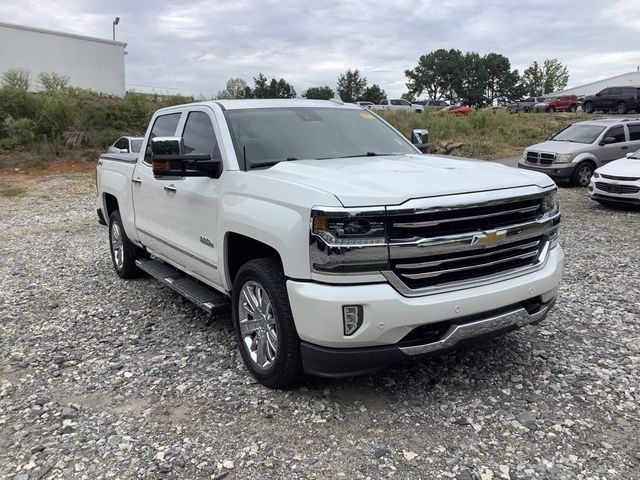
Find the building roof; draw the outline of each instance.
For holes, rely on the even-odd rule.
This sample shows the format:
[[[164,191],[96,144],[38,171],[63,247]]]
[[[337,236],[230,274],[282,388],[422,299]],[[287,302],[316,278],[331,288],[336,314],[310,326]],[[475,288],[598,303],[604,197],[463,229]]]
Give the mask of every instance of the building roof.
[[[52,35],[67,37],[81,40],[114,45],[124,48],[127,46],[127,43],[115,41],[99,38],[80,35],[75,34],[44,29],[27,26],[5,23],[0,21],[0,28],[8,28]]]
[[[589,87],[598,85],[604,83],[606,83],[612,86],[618,86],[615,81],[626,79],[630,79],[637,78],[637,81],[640,85],[640,71],[633,71],[598,80],[584,84],[566,88],[564,90],[553,92],[547,96],[554,96],[564,94],[567,92],[569,92],[580,89],[588,89]],[[622,86],[629,86],[628,82],[624,82],[619,85]]]

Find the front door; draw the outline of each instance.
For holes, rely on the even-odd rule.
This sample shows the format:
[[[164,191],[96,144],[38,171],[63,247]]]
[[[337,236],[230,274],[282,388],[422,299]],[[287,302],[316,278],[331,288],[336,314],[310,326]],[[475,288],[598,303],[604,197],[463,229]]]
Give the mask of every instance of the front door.
[[[223,245],[218,245],[216,230],[218,201],[221,178],[197,177],[187,177],[168,182],[172,187],[163,215],[166,226],[172,233],[173,250],[170,257],[186,270],[211,284],[220,285],[220,274],[218,268],[218,253]],[[182,133],[185,154],[208,154],[213,159],[223,160],[216,133],[217,127],[211,109],[205,106],[191,108],[187,114]]]
[[[612,137],[616,139],[615,143],[604,145],[598,155],[600,162],[599,166],[600,166],[611,161],[625,157],[627,152],[629,151],[629,143],[626,138],[624,127],[621,124],[608,129],[602,138]]]

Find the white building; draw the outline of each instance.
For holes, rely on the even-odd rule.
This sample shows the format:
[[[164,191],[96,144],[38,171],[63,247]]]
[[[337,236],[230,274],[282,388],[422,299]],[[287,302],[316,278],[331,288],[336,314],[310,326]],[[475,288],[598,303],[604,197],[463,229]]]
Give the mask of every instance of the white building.
[[[59,74],[69,77],[69,85],[117,96],[124,96],[126,91],[124,56],[125,43],[84,36],[4,23],[0,23],[0,74],[8,70],[20,69],[29,71],[32,89],[38,90],[37,75],[42,72]]]
[[[550,94],[549,96],[574,94],[578,96],[594,95],[605,88],[616,86],[636,86],[640,87],[640,71],[626,73],[576,87],[570,88]]]

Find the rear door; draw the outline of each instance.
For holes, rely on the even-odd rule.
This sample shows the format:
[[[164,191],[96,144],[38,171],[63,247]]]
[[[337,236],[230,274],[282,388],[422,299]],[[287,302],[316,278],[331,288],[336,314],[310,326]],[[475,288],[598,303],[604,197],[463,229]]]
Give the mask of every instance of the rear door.
[[[636,151],[640,149],[640,122],[636,123],[630,123],[626,125],[628,129],[629,139],[629,147],[626,153],[631,153]]]
[[[152,127],[145,150],[145,155],[140,157],[133,172],[132,183],[132,192],[135,216],[135,223],[138,237],[143,244],[158,253],[165,255],[172,253],[169,247],[172,240],[174,227],[166,222],[165,212],[168,206],[168,196],[170,192],[165,189],[170,182],[163,180],[159,180],[154,177],[151,165],[151,153],[150,140],[155,137],[170,136],[175,136],[182,115],[181,111],[157,116]]]

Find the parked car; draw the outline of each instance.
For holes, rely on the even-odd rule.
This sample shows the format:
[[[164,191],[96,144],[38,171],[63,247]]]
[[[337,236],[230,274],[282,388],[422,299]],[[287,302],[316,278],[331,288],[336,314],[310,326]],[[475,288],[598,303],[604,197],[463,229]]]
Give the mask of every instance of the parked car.
[[[372,106],[374,106],[374,104],[373,102],[363,101],[358,101],[353,103],[364,108],[371,109]]]
[[[634,151],[640,148],[640,119],[624,119],[608,118],[579,122],[572,124],[552,137],[548,141],[530,146],[525,149],[518,165],[521,168],[543,172],[556,180],[564,182],[568,181],[573,185],[585,187],[589,185],[591,177],[596,169],[611,161],[616,160],[630,151]]]
[[[423,106],[425,110],[439,110],[450,105],[446,101],[440,100],[419,100],[412,103],[415,105],[419,105]]]
[[[575,95],[561,95],[551,99],[546,102],[546,111],[548,112],[565,111],[576,112],[578,105],[578,97]]]
[[[565,257],[558,243],[559,211],[556,187],[548,176],[495,164],[424,154],[380,117],[339,101],[273,99],[212,101],[163,108],[152,116],[141,152],[133,162],[114,161],[108,156],[99,157],[97,171],[99,218],[108,223],[109,247],[114,270],[122,278],[132,278],[142,270],[209,312],[230,308],[239,352],[248,370],[264,386],[279,388],[295,385],[302,372],[333,377],[375,372],[391,363],[471,343],[543,320],[555,303]],[[143,295],[148,289],[135,287],[128,295]],[[418,131],[413,137],[424,143],[426,132]]]
[[[370,108],[373,110],[405,110],[419,112],[423,112],[424,108],[422,105],[413,104],[403,99],[385,99],[380,101],[379,105],[374,105]]]
[[[451,105],[446,107],[438,111],[444,113],[456,116],[468,116],[472,109],[468,106],[455,105]]]
[[[524,112],[528,112],[533,111],[536,104],[541,103],[545,101],[544,97],[530,97],[519,101],[510,103],[506,105],[507,110],[511,113]]]
[[[119,138],[116,142],[108,148],[108,153],[139,153],[144,139],[144,137],[138,137],[124,136]]]
[[[533,108],[533,111],[538,112],[546,112],[549,106],[549,102],[553,101],[556,97],[544,97],[542,101],[535,104]]]
[[[591,199],[605,205],[617,205],[640,206],[640,149],[634,153],[629,154],[624,158],[613,161],[595,170],[588,188],[588,192]]]
[[[640,113],[640,87],[631,87],[624,86],[620,87],[610,87],[606,88],[592,96],[587,96],[584,98],[583,109],[586,113],[592,113],[596,111],[602,111],[606,113],[611,112],[616,112],[620,114],[624,114],[631,110]]]

